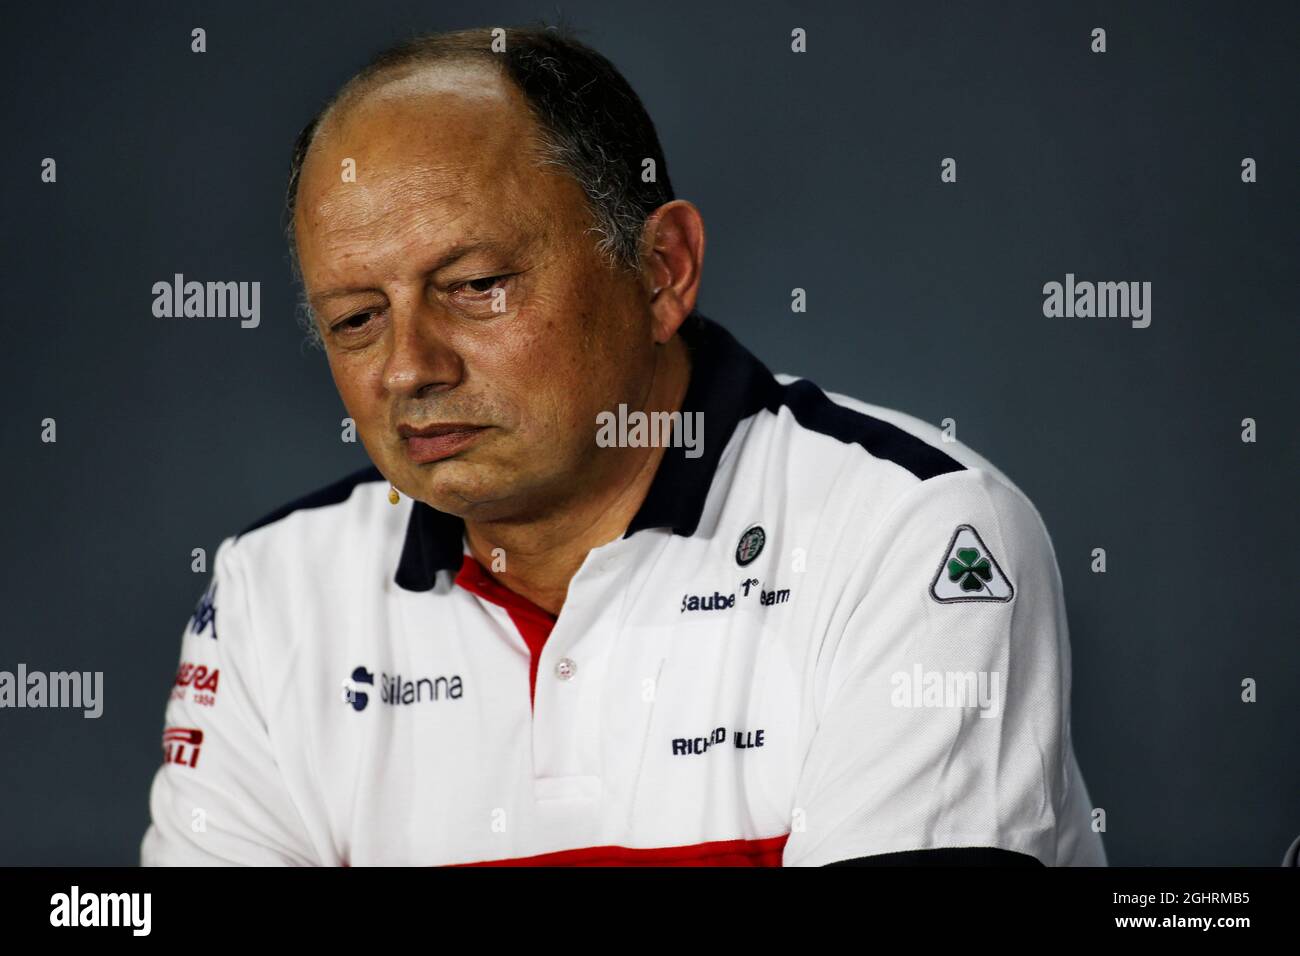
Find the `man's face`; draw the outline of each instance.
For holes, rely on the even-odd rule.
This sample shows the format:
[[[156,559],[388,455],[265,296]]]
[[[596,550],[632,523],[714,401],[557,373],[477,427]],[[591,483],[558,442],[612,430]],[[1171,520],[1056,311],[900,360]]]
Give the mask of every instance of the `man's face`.
[[[436,508],[478,520],[539,516],[608,478],[613,461],[595,443],[597,413],[625,403],[638,408],[648,393],[655,363],[651,319],[634,277],[613,272],[596,252],[582,189],[561,169],[537,169],[530,158],[534,126],[521,94],[488,64],[442,65],[377,89],[321,127],[302,169],[295,224],[301,268],[337,388],[373,462],[400,490]],[[355,162],[355,182],[346,181],[345,160]]]

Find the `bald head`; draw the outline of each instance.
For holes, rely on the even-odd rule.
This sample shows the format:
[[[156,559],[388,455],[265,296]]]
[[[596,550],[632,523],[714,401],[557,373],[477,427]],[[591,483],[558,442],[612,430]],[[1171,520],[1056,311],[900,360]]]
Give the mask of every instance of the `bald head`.
[[[342,87],[318,117],[305,127],[295,143],[286,198],[288,239],[294,267],[297,273],[296,214],[304,162],[315,149],[320,134],[345,122],[354,109],[377,94],[383,97],[439,93],[458,94],[469,104],[476,99],[485,107],[504,98],[526,107],[535,119],[528,142],[537,161],[567,172],[585,195],[592,226],[591,239],[611,265],[635,272],[640,266],[640,238],[649,214],[674,198],[666,164],[653,126],[638,97],[609,60],[559,29],[549,28],[475,29],[417,36],[380,52]]]
[[[502,242],[495,228],[507,220],[530,234],[543,230],[558,211],[570,219],[586,217],[585,198],[577,184],[558,170],[539,166],[539,132],[520,91],[491,63],[462,60],[418,68],[352,92],[324,115],[302,167],[294,226],[303,271],[319,271],[322,250],[329,249],[329,258],[349,263],[362,255],[396,275],[391,258],[425,235],[437,232],[464,241]],[[309,301],[318,312],[320,295],[333,292],[334,284],[308,283]]]

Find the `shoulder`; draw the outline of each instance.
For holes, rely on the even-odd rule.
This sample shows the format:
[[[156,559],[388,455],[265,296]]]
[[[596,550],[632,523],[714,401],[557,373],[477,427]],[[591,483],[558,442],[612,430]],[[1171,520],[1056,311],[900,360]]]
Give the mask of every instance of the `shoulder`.
[[[281,505],[244,527],[235,537],[238,538],[263,528],[275,525],[296,514],[346,504],[358,487],[384,481],[382,474],[373,466],[367,466]]]
[[[919,480],[963,469],[979,469],[1009,483],[1005,475],[977,451],[955,440],[945,440],[944,432],[937,426],[903,411],[867,402],[841,393],[821,389],[809,380],[779,373],[776,379],[788,388],[793,387],[810,395],[820,394],[805,401],[811,406],[831,406],[841,421],[840,430],[846,440],[864,439],[872,435],[882,451],[895,453],[894,463],[906,468],[921,459],[933,462],[929,468],[913,467],[914,476]],[[808,427],[818,428],[819,423],[809,415]],[[821,418],[829,420],[831,415],[823,412]]]
[[[397,507],[388,502],[388,484],[377,471],[367,468],[351,473],[282,505],[222,541],[215,556],[209,590],[199,606],[210,605],[213,645],[207,651],[222,654],[222,668],[236,666],[238,661],[261,674],[266,687],[281,686],[287,681],[298,649],[311,642],[319,649],[346,636],[337,624],[360,613],[372,613],[374,597],[392,589],[413,504],[404,496]]]
[[[239,560],[259,583],[287,585],[309,575],[319,582],[342,573],[354,573],[368,562],[367,572],[373,574],[378,563],[391,575],[396,561],[396,551],[391,564],[387,559],[395,544],[400,548],[412,502],[404,498],[398,508],[388,501],[388,483],[373,465],[354,471],[281,505],[251,523],[223,543],[223,547]]]
[[[1043,526],[1036,507],[1010,477],[978,451],[958,441],[949,440],[941,428],[906,412],[821,388],[811,381],[788,374],[775,374],[782,400],[756,437],[762,445],[764,428],[784,444],[792,479],[786,483],[794,498],[807,488],[809,504],[833,513],[858,532],[875,534],[886,530],[886,522],[921,512],[939,524],[963,514],[978,517],[1000,516],[1008,528],[1015,526],[1037,533]]]

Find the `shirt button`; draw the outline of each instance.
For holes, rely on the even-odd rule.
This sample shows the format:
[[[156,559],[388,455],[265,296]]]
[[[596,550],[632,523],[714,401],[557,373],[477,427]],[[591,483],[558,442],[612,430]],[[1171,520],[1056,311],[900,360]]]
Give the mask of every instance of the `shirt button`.
[[[575,675],[577,668],[576,663],[570,659],[566,657],[557,662],[555,669],[555,673],[558,678],[562,680],[569,680]]]

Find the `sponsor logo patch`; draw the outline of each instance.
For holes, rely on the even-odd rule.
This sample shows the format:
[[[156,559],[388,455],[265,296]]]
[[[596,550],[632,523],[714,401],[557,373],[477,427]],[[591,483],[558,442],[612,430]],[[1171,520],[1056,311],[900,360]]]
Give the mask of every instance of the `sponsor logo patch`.
[[[440,701],[445,699],[458,700],[463,696],[463,681],[459,675],[440,675],[433,677],[405,678],[400,674],[379,673],[379,704],[398,706]],[[342,700],[359,713],[367,707],[376,684],[375,674],[360,665],[352,673],[350,678],[342,682]]]
[[[215,620],[216,612],[214,601],[216,581],[213,581],[201,597],[191,618],[190,629],[191,633],[201,635],[206,628],[211,627],[211,636],[214,640],[218,637]]]
[[[753,562],[761,553],[765,544],[766,536],[764,529],[760,525],[755,525],[744,532],[740,538],[735,555],[738,564],[743,567]]]
[[[215,704],[219,681],[219,669],[186,662],[182,662],[175,678],[172,699],[185,700],[189,691],[189,698],[193,703],[203,706],[211,706]]]
[[[162,742],[164,753],[164,762],[196,768],[200,749],[204,736],[203,731],[197,728],[167,727],[164,731]]]
[[[351,705],[354,710],[359,712],[365,709],[368,703],[369,695],[361,686],[374,686],[374,675],[363,666],[356,667],[348,680],[343,681],[342,701]]]
[[[1015,595],[1012,585],[973,526],[962,524],[955,530],[930,589],[931,596],[940,603],[979,601],[1008,602]]]

